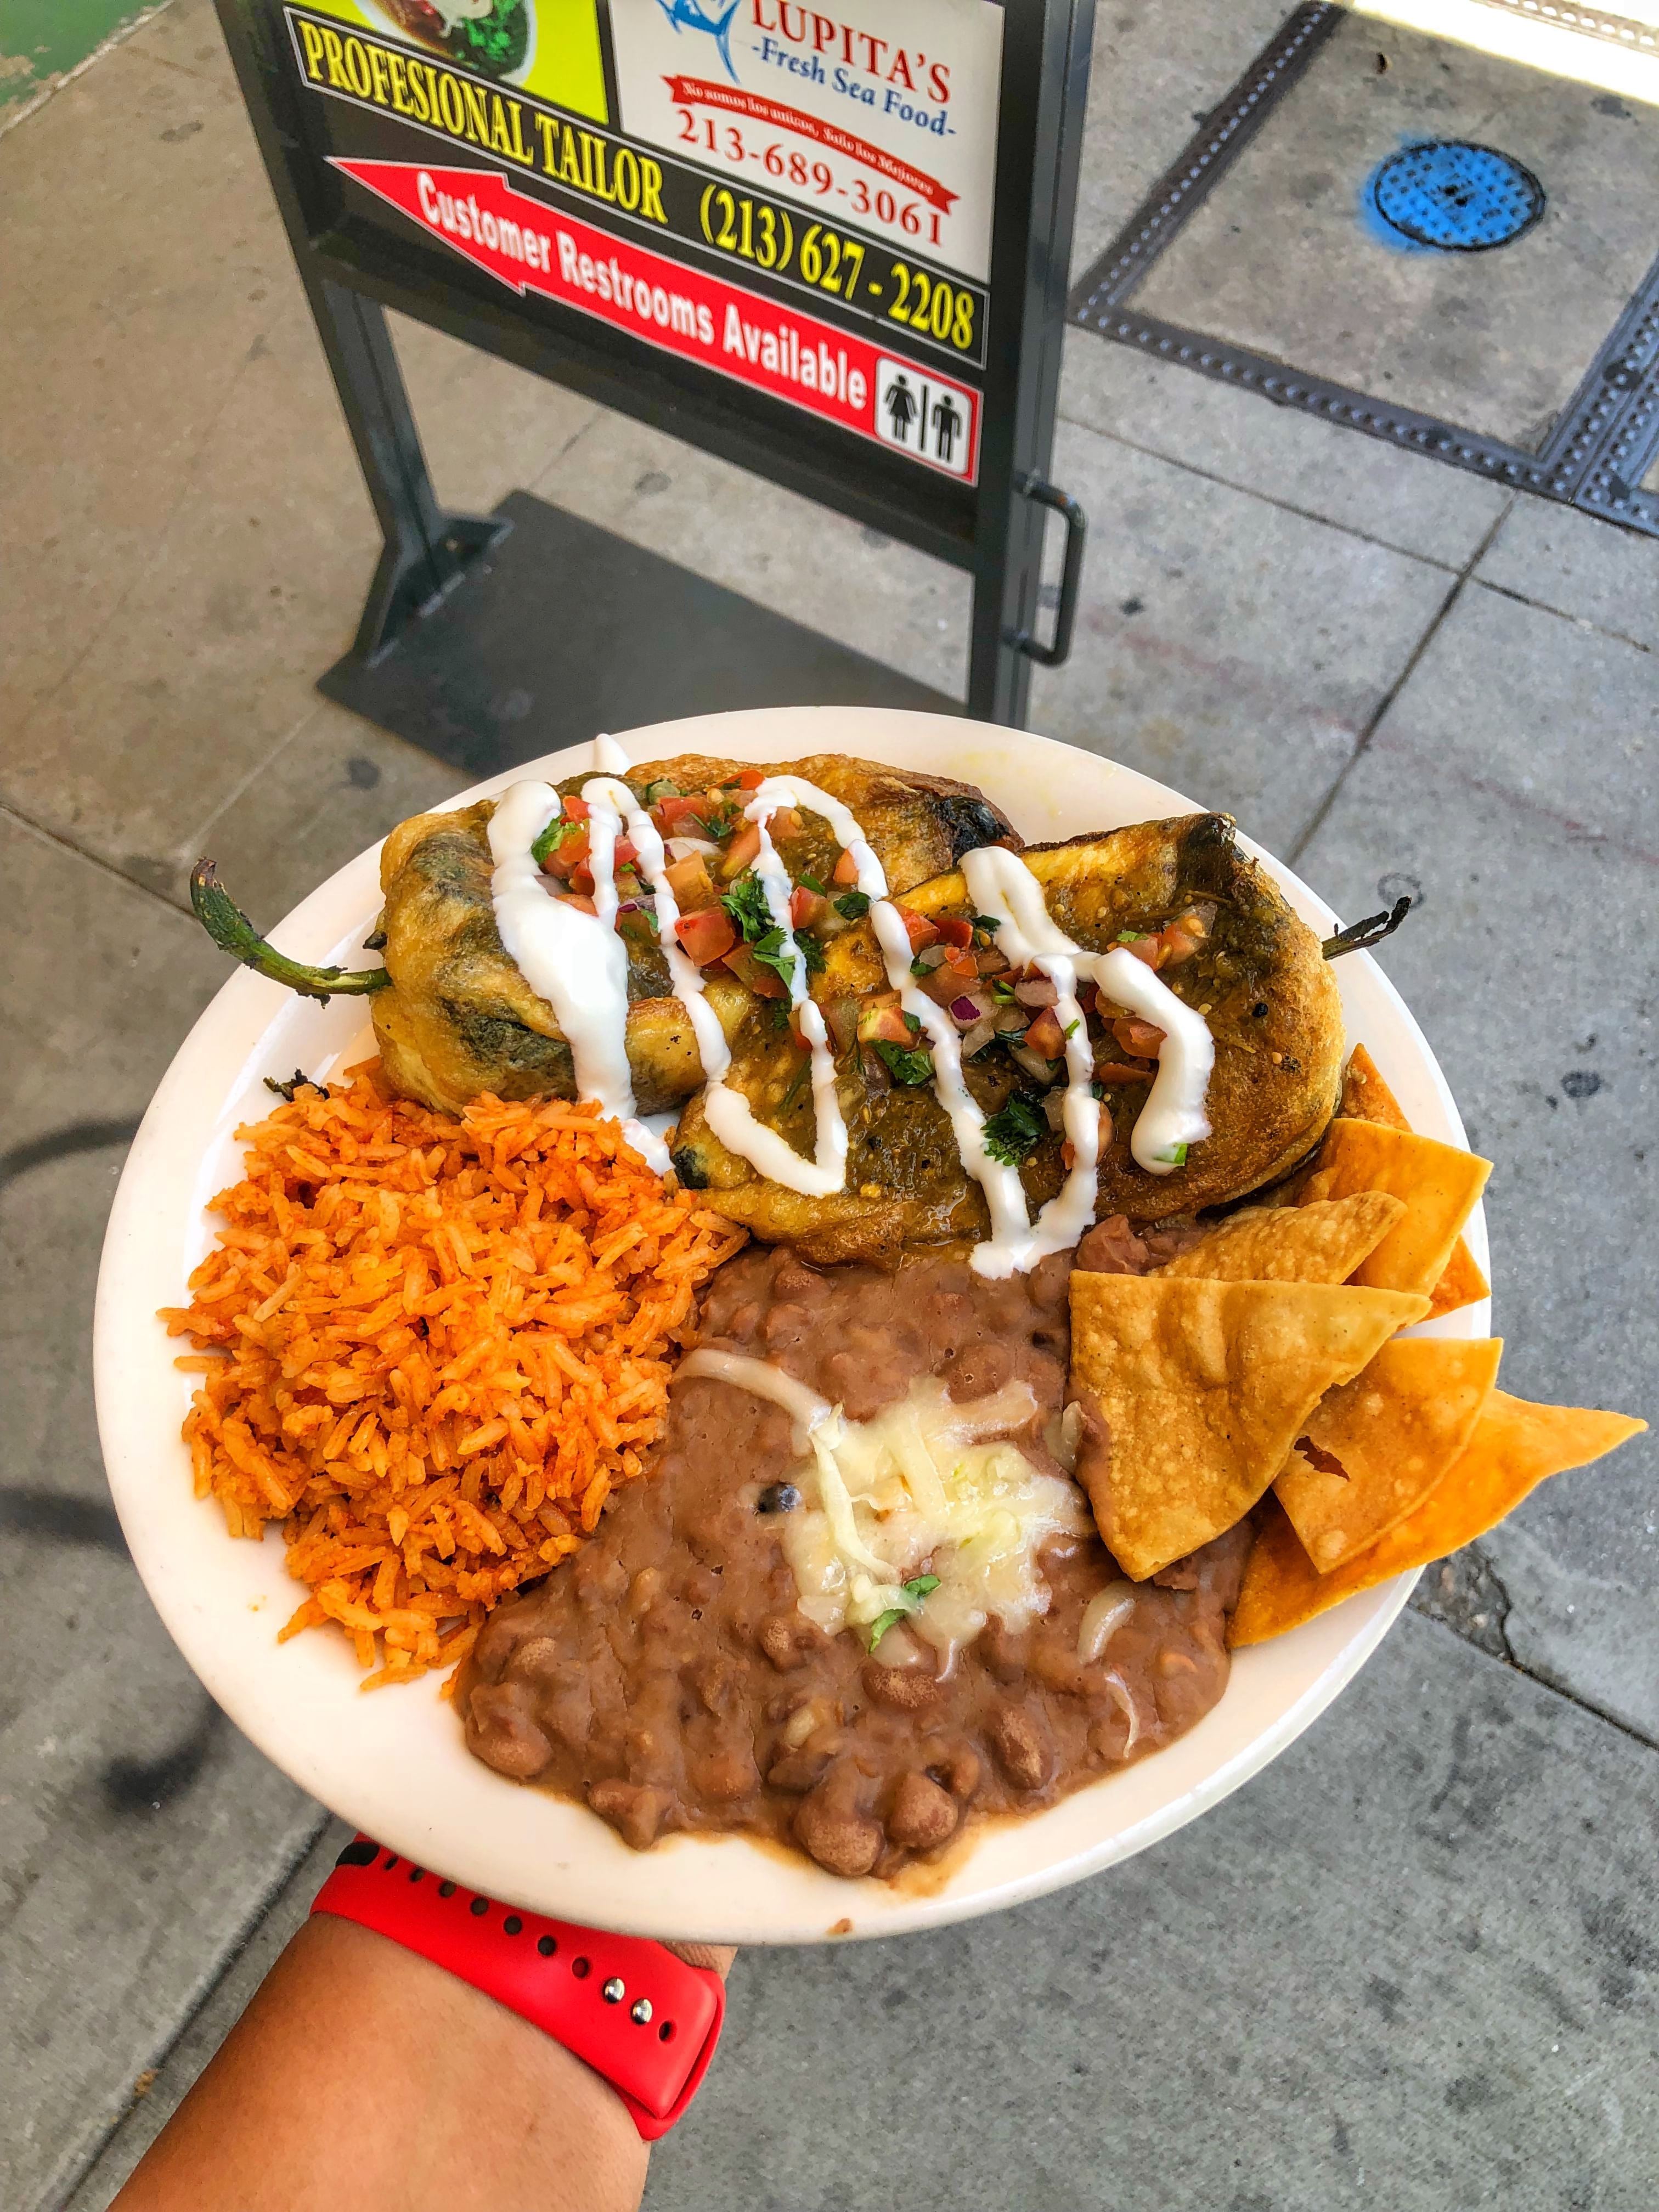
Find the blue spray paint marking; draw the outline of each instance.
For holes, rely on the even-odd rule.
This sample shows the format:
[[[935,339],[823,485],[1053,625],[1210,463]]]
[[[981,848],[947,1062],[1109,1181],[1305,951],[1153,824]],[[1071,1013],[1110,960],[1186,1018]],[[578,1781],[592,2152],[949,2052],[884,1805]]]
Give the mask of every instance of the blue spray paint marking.
[[[728,0],[722,13],[714,0],[704,5],[704,0],[659,0],[659,3],[678,32],[684,28],[706,33],[714,39],[720,58],[732,82],[738,82],[730,50],[731,27],[742,0]]]
[[[1481,252],[1510,243],[1534,228],[1545,212],[1546,195],[1537,178],[1513,156],[1466,141],[1409,143],[1379,165],[1362,187],[1359,210],[1362,225],[1377,242],[1400,252]]]

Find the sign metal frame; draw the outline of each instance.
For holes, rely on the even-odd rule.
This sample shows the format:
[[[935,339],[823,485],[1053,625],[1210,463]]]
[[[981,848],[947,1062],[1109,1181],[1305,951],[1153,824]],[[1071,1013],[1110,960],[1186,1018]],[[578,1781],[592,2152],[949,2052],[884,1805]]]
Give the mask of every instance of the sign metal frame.
[[[966,710],[976,719],[1024,725],[1032,665],[1056,665],[1070,648],[1086,527],[1081,507],[1048,482],[1095,0],[1005,0],[983,369],[964,362],[955,374],[979,392],[977,481],[971,484],[678,356],[552,298],[528,301],[437,238],[367,217],[329,150],[317,92],[301,76],[283,0],[215,0],[228,45],[385,543],[354,644],[356,657],[369,665],[393,648],[408,625],[461,585],[472,562],[504,533],[499,519],[447,512],[438,504],[385,313],[390,308],[706,451],[969,573],[974,586]],[[1046,642],[1039,619],[1046,515],[1060,514],[1066,538],[1059,599]],[[695,271],[732,267],[675,238],[652,241]],[[927,375],[929,356],[915,343],[893,342]],[[618,112],[615,83],[607,83],[613,126]]]

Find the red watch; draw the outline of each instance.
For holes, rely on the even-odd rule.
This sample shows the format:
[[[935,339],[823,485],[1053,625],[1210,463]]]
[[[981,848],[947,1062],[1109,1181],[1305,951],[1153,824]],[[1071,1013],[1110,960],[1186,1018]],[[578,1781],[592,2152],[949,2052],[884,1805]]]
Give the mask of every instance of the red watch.
[[[642,2138],[655,2142],[678,2121],[702,2083],[716,2047],[724,2016],[724,1984],[716,1972],[688,1966],[657,1942],[592,1929],[502,1905],[415,1865],[360,1834],[343,1852],[310,1910],[356,1921],[449,1971],[539,2027],[607,2081],[620,2096]]]

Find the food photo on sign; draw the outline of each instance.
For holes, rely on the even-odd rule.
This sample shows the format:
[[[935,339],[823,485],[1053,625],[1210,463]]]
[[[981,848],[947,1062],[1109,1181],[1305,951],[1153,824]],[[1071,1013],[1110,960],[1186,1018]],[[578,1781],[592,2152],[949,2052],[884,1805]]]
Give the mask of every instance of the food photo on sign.
[[[607,112],[596,0],[317,0],[316,13],[392,35],[487,80],[521,88],[590,118],[604,121]]]

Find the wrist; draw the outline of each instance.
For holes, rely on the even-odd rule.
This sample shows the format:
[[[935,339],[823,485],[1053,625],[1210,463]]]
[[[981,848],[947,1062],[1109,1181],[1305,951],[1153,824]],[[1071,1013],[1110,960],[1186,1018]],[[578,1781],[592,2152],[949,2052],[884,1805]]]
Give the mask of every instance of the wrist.
[[[347,1848],[313,1905],[313,1914],[350,1920],[419,1955],[529,2022],[608,2083],[644,2140],[653,2141],[677,2123],[700,2085],[719,2039],[725,1996],[718,1971],[689,1965],[658,1942],[588,1929],[510,1906],[439,1876],[361,1837]]]

